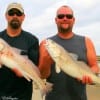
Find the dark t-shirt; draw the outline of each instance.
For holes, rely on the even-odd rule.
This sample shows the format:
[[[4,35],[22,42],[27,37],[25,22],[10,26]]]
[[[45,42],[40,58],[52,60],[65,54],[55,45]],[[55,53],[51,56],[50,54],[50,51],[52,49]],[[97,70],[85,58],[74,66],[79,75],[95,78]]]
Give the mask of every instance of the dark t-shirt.
[[[54,84],[53,86],[53,90],[49,93],[47,94],[46,99],[47,100],[87,100],[86,91],[86,86],[80,82],[78,81],[76,80],[78,79],[73,78],[66,74],[62,71],[58,74],[59,73],[56,73],[55,69],[55,65],[54,63],[51,67],[51,73],[47,80],[48,81]],[[57,35],[54,36],[49,39],[52,39],[53,40],[65,48],[68,52],[72,53],[77,54],[78,58],[78,60],[83,61],[87,63],[86,48],[85,41],[85,37],[73,34],[75,35],[72,38],[68,39],[63,39],[61,38]]]
[[[29,82],[24,78],[20,78],[17,76],[16,76],[14,72],[7,68],[8,67],[3,66],[0,70],[0,100],[4,100],[8,99],[7,100],[11,98],[11,99],[16,100],[31,100],[32,94],[32,82],[33,81]],[[38,64],[39,50],[39,42],[37,38],[33,35],[28,32],[22,30],[20,35],[15,37],[9,37],[6,32],[6,30],[5,30],[0,33],[0,37],[4,39],[7,43],[13,47],[17,48],[20,52],[21,55],[26,56],[33,61],[36,65]]]

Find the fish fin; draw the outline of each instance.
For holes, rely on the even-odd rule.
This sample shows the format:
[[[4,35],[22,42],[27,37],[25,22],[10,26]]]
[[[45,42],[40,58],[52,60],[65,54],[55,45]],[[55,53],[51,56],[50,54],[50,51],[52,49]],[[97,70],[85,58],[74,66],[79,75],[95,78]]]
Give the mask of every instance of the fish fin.
[[[44,83],[46,84],[47,92],[48,92],[52,91],[53,87],[52,89],[53,85],[53,84],[49,82]]]
[[[69,54],[74,60],[78,60],[78,55],[74,53],[69,53]]]
[[[21,52],[21,50],[17,48],[13,47],[11,47],[12,50],[18,54],[22,53]]]
[[[11,69],[13,70],[12,71],[19,77],[24,77],[27,81],[31,81],[31,80],[25,72],[21,71],[15,67]]]
[[[26,75],[24,75],[24,78],[28,81],[30,82],[32,80]]]
[[[22,70],[23,76],[27,81],[31,81],[32,79],[32,78],[27,72],[23,71]]]
[[[22,77],[22,75],[23,77],[22,72],[18,71],[20,70],[15,67],[13,67],[12,70],[18,77]]]
[[[60,65],[56,65],[55,67],[56,69],[56,73],[60,73],[61,71],[60,67],[58,66]]]
[[[42,100],[44,100],[46,94],[50,92],[51,90],[52,92],[52,88],[53,84],[46,81],[46,79],[42,79],[43,83],[45,84],[45,88],[40,89],[36,82],[34,80],[33,83],[33,90],[39,90],[40,93],[39,93],[41,97]]]
[[[48,82],[44,79],[43,81],[46,87],[46,89],[45,87],[42,91],[41,89],[41,96],[43,97],[48,93],[51,91],[52,91],[53,87],[52,89],[53,85],[53,84],[49,82]]]

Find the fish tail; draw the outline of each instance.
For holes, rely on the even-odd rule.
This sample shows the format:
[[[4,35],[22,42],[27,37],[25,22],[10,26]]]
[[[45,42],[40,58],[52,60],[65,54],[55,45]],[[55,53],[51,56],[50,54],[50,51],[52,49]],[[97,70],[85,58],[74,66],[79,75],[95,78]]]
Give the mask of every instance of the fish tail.
[[[49,82],[48,82],[45,80],[43,80],[45,84],[45,88],[42,90],[42,94],[45,95],[51,91],[52,91],[53,84]]]
[[[48,82],[45,82],[45,88],[44,89],[40,91],[41,96],[41,100],[45,100],[45,98],[46,94],[50,92],[51,90],[52,92],[52,88],[53,84]]]
[[[39,88],[39,85],[35,82],[33,80],[33,89],[35,90],[39,90],[41,96],[41,100],[44,100],[46,94],[52,90],[52,88],[53,84],[48,82],[45,81],[47,80],[42,80],[42,87]]]

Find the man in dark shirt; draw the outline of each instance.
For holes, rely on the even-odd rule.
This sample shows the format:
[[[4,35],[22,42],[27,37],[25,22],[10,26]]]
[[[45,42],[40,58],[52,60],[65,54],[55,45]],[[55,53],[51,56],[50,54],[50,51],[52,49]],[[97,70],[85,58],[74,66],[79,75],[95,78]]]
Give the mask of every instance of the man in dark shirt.
[[[24,10],[21,4],[17,3],[12,3],[8,5],[5,15],[7,22],[7,28],[0,33],[0,37],[4,39],[7,43],[18,50],[22,56],[27,56],[33,63],[37,65],[38,64],[39,50],[39,42],[37,38],[38,37],[36,37],[30,33],[23,30],[22,27],[21,27],[24,20],[25,16]],[[31,100],[32,96],[32,82],[33,81],[29,82],[23,77],[19,77],[11,70],[4,66],[0,69],[0,100],[6,100],[10,99],[17,100]],[[28,65],[27,67],[29,67]]]
[[[53,35],[55,36],[48,37],[51,39],[56,42],[60,45],[64,47],[68,52],[76,54],[78,56],[78,60],[87,63],[91,69],[94,73],[98,73],[100,71],[96,60],[96,54],[94,46],[92,42],[89,38],[85,36],[81,36],[74,33],[72,29],[75,22],[75,19],[73,11],[69,6],[64,5],[59,8],[58,8],[55,19],[55,22],[57,26],[57,34]],[[40,43],[40,50],[39,63],[39,67],[42,77],[42,78],[46,78],[48,82],[49,82],[53,83],[53,87],[52,91],[47,94],[45,100],[87,100],[86,91],[86,85],[87,83],[90,84],[92,83],[92,78],[86,75],[83,76],[82,81],[80,81],[77,79],[71,77],[66,74],[62,71],[58,74],[57,72],[56,74],[55,66],[57,66],[51,58],[46,49],[44,44],[46,43],[46,39]],[[67,66],[66,64],[65,68]],[[71,65],[70,67],[72,67]]]

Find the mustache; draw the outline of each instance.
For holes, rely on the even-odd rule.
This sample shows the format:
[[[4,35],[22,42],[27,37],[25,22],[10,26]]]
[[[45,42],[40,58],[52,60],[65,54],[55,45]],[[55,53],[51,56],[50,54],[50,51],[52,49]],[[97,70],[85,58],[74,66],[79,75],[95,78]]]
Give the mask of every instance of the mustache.
[[[61,24],[62,23],[69,24],[71,22],[67,20],[62,20]]]
[[[12,19],[11,22],[19,22],[19,20],[17,19]]]

